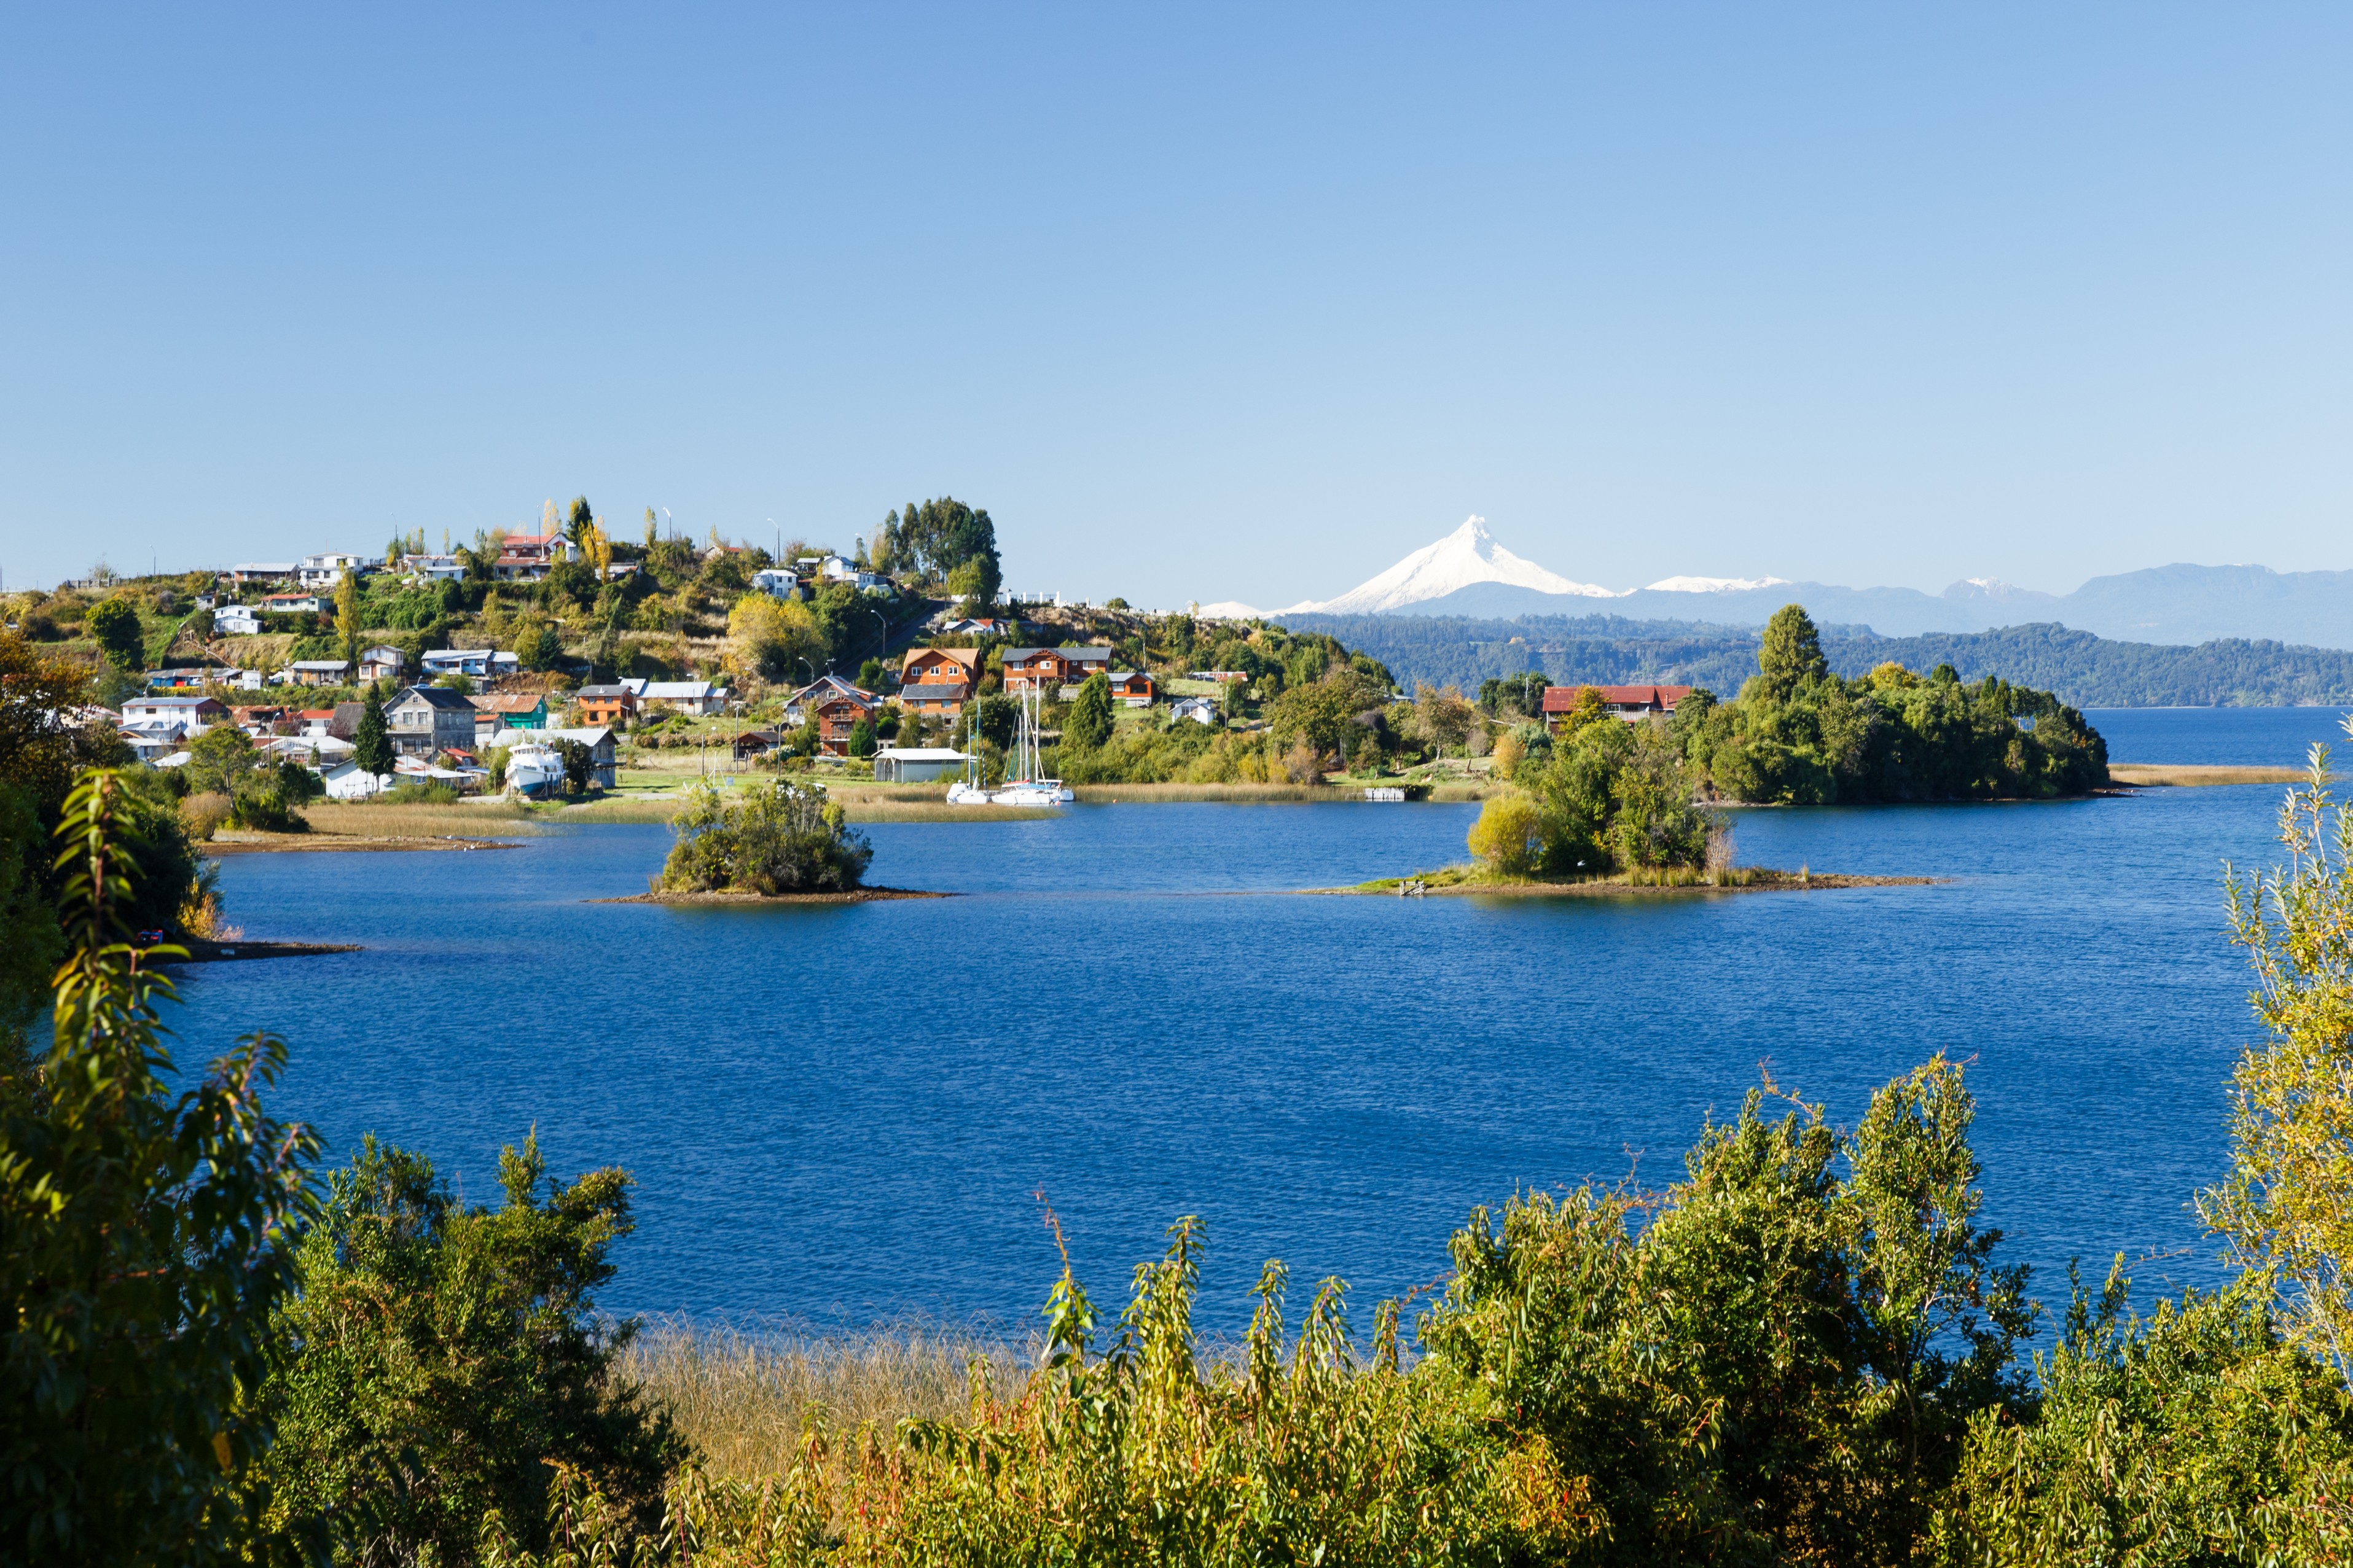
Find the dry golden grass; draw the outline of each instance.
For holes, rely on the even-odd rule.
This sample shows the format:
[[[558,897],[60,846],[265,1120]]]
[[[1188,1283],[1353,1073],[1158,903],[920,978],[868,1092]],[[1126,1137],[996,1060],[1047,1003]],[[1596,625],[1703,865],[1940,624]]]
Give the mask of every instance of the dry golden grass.
[[[2112,780],[2120,784],[2147,786],[2192,786],[2295,784],[2306,778],[2306,770],[2300,768],[2220,765],[2112,763],[2109,770]]]
[[[1011,1390],[1027,1373],[1030,1358],[995,1338],[926,1323],[845,1333],[748,1333],[733,1328],[700,1328],[681,1322],[657,1322],[629,1349],[625,1363],[626,1374],[670,1409],[713,1473],[754,1480],[786,1469],[806,1423],[848,1434],[868,1424],[885,1435],[905,1415],[936,1419],[963,1415],[970,1407],[970,1369],[975,1360],[986,1362],[998,1391]]]
[[[529,810],[510,803],[493,802],[449,805],[352,802],[315,802],[301,810],[314,833],[375,837],[517,836],[535,831]]]
[[[1334,788],[1310,785],[1241,783],[1218,784],[1160,783],[1082,784],[1073,786],[1073,794],[1079,801],[1132,804],[1171,802],[1315,802],[1350,798]]]

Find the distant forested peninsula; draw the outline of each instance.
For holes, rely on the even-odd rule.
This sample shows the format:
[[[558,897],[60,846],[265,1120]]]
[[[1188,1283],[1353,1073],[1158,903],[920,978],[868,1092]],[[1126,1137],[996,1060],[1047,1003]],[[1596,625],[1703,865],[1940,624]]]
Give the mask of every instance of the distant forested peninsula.
[[[2017,685],[2046,689],[2075,708],[2158,706],[2268,706],[2353,704],[2353,652],[2232,638],[2183,647],[2112,641],[2052,623],[1978,632],[1883,638],[1865,627],[1826,626],[1820,631],[1822,653],[1834,672],[1854,679],[1890,660],[1917,670],[1950,664],[1966,682],[1994,675]],[[1759,629],[1695,622],[1638,621],[1617,616],[1529,616],[1513,620],[1398,616],[1283,616],[1289,630],[1326,634],[1385,664],[1403,682],[1473,689],[1488,679],[1539,669],[1556,683],[1694,685],[1731,693],[1758,671]]]

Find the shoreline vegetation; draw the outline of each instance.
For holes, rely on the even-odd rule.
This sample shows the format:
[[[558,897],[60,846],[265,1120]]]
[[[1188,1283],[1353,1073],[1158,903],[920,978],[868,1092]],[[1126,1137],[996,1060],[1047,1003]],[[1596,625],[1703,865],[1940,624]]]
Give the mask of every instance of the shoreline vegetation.
[[[1311,893],[1333,895],[1565,897],[1748,891],[1783,891],[1941,885],[1951,879],[1919,876],[1869,876],[1752,867],[1666,868],[1572,878],[1509,875],[1475,863],[1460,864],[1403,877],[1377,879],[1349,887],[1307,889]]]
[[[26,1562],[467,1563],[481,1568],[918,1568],[981,1563],[2343,1563],[2353,1551],[2353,1268],[2343,989],[2353,931],[2353,816],[2335,805],[2322,749],[2280,812],[2280,868],[2228,881],[2229,932],[2254,969],[2257,1040],[2238,1054],[2226,1142],[2193,1201],[2228,1262],[2218,1287],[2135,1299],[2124,1261],[2036,1297],[1989,1226],[1965,1066],[1941,1054],[1882,1083],[1852,1125],[1769,1076],[1698,1126],[1679,1173],[1465,1194],[1430,1289],[1359,1307],[1336,1278],[1300,1290],[1280,1259],[1263,1264],[1231,1340],[1196,1329],[1210,1232],[1189,1214],[1129,1277],[1124,1304],[1094,1298],[1064,1249],[1027,1354],[914,1327],[815,1346],[667,1334],[598,1310],[639,1219],[628,1171],[555,1173],[533,1134],[502,1152],[495,1192],[469,1197],[425,1153],[365,1139],[334,1167],[316,1132],[269,1114],[290,1047],[259,1029],[199,1074],[174,1064],[171,980],[120,937],[151,923],[142,878],[178,904],[189,872],[148,837],[168,816],[122,773],[83,771],[37,844],[58,873],[54,894],[6,906],[64,962],[0,971],[54,1020],[43,1037],[19,1006],[0,1077],[0,1274],[20,1324],[0,1377],[0,1539]],[[691,879],[859,879],[858,847],[818,796],[790,788],[708,806],[678,854]],[[1624,843],[1655,812],[1688,827],[1689,795],[1639,803],[1649,761],[1617,774],[1599,843]]]
[[[670,891],[656,890],[641,894],[586,900],[583,901],[596,904],[709,905],[712,906],[839,905],[878,901],[952,898],[960,895],[945,892],[862,886],[843,890],[765,893],[723,889]]]

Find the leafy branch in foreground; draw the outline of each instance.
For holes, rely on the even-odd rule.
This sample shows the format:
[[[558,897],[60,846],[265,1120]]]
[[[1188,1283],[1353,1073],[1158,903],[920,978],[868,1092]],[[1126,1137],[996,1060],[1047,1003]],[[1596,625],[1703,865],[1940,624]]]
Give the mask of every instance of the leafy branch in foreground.
[[[263,1374],[265,1323],[295,1282],[289,1237],[311,1214],[316,1139],[306,1128],[270,1120],[259,1100],[286,1061],[283,1042],[267,1034],[248,1035],[194,1087],[173,1096],[174,1067],[157,1009],[174,991],[153,965],[182,950],[133,943],[124,915],[135,907],[141,807],[117,773],[92,772],[70,793],[58,831],[62,921],[72,952],[54,980],[54,1034],[45,1059],[0,1079],[0,1292],[13,1308],[0,1346],[0,1552],[29,1563],[195,1562],[291,1550],[292,1539],[259,1531],[260,1496],[248,1483],[270,1436],[249,1405]]]
[[[2289,862],[2269,874],[2227,879],[2233,941],[2248,950],[2260,984],[2250,999],[2270,1038],[2265,1046],[2244,1050],[2234,1074],[2232,1169],[2225,1183],[2204,1197],[2200,1211],[2242,1267],[2276,1281],[2296,1341],[2334,1363],[2341,1378],[2353,1379],[2353,810],[2337,806],[2327,786],[2329,749],[2316,742],[2309,754],[2307,781],[2282,805],[2278,831]]]

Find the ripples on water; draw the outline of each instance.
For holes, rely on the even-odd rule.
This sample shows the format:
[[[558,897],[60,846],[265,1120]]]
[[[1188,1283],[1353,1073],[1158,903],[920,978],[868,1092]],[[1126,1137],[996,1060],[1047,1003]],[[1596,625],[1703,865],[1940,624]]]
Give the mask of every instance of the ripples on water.
[[[1176,1214],[1206,1216],[1205,1325],[1235,1327],[1261,1259],[1284,1257],[1301,1282],[1340,1273],[1369,1301],[1440,1276],[1450,1228],[1518,1186],[1672,1175],[1707,1110],[1733,1111],[1760,1064],[1851,1124],[1872,1087],[1938,1050],[1972,1059],[1989,1215],[2054,1300],[2066,1258],[2165,1252],[2143,1284],[2218,1278],[2187,1203],[2221,1169],[2226,1075],[2250,1033],[2246,971],[2222,933],[2219,862],[2269,863],[2277,790],[2255,785],[2063,804],[1739,812],[1738,849],[1752,863],[1954,879],[1939,888],[1559,900],[1279,897],[1457,859],[1475,806],[1081,805],[1055,822],[875,826],[875,880],[969,896],[830,909],[691,910],[582,902],[641,888],[668,845],[662,827],[583,828],[497,854],[245,857],[223,863],[229,905],[250,936],[359,941],[360,954],[195,971],[177,1026],[191,1058],[264,1025],[290,1037],[294,1063],[277,1101],[348,1150],[364,1131],[427,1151],[476,1198],[493,1196],[496,1151],[535,1122],[556,1170],[618,1163],[637,1173],[640,1231],[622,1247],[609,1306],[863,1321],[921,1310],[1026,1324],[1059,1268],[1033,1194],[1043,1189],[1097,1298],[1114,1303]]]

